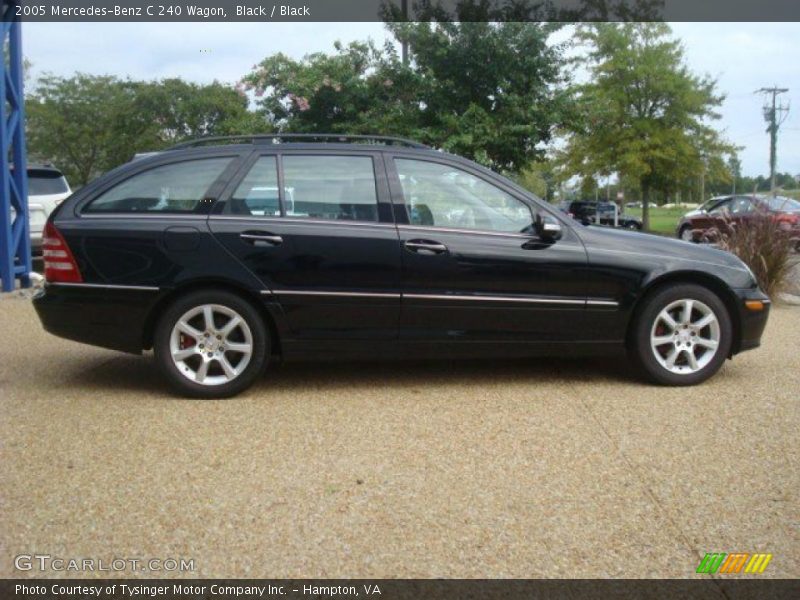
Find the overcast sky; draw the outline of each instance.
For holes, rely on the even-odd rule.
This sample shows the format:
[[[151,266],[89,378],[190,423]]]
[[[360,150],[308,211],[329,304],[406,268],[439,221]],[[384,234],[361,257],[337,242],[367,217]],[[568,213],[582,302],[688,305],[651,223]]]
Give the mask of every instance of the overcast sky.
[[[223,81],[234,83],[263,58],[279,51],[298,58],[310,52],[331,50],[336,39],[345,42],[370,38],[380,43],[387,38],[381,23],[188,23],[166,24],[129,23],[25,23],[23,30],[24,55],[33,63],[32,78],[45,71],[67,76],[76,71],[142,79],[178,77],[197,82]],[[745,148],[741,153],[744,175],[767,174],[769,143],[761,110],[763,98],[753,93],[757,89],[774,85],[792,88],[782,99],[789,102],[800,97],[800,23],[675,23],[672,30],[685,44],[687,61],[693,71],[717,77],[719,90],[728,95],[718,125],[730,141]],[[800,101],[796,101],[779,135],[778,170],[800,175]]]

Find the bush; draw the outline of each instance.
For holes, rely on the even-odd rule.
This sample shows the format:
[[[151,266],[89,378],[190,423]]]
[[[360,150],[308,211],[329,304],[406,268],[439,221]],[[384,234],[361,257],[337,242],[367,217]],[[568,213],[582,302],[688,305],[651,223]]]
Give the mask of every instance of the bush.
[[[733,253],[749,266],[753,272],[762,290],[771,297],[785,286],[791,266],[790,261],[792,248],[796,242],[777,220],[767,215],[754,215],[741,222],[728,221],[723,227],[709,229],[704,236],[704,241],[714,242],[722,249]]]

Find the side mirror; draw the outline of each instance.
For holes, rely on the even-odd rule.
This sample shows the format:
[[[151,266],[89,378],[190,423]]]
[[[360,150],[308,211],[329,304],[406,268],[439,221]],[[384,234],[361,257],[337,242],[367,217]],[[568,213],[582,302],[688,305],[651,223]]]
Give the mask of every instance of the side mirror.
[[[540,239],[544,241],[553,242],[561,239],[563,232],[561,225],[555,218],[549,215],[544,215],[541,213],[537,213],[535,223],[535,229]]]

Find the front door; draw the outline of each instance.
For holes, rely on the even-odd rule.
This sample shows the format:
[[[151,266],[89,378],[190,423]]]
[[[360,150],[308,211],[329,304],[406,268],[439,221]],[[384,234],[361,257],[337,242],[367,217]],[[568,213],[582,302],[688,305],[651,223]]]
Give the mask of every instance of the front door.
[[[379,153],[321,154],[284,152],[258,156],[249,170],[230,186],[225,199],[209,220],[211,229],[223,246],[257,275],[264,285],[263,293],[277,300],[283,310],[292,340],[383,340],[396,338],[400,299],[399,287],[400,261],[397,234],[392,218],[383,166]]]
[[[585,319],[587,258],[583,246],[569,227],[564,227],[565,238],[554,242],[542,242],[532,231],[533,213],[530,205],[511,189],[504,189],[478,172],[443,161],[396,157],[390,164],[396,195],[403,202],[408,223],[398,225],[403,269],[403,301],[401,315],[401,337],[406,340],[426,340],[468,342],[524,342],[547,343],[569,341],[581,337],[579,330]]]

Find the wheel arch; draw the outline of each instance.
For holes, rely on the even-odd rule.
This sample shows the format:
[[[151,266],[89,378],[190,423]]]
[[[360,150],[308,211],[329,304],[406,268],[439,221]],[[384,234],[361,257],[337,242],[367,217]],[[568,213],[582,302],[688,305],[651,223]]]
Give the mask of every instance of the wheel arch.
[[[262,301],[258,293],[239,284],[223,279],[199,279],[185,282],[163,294],[150,309],[145,320],[142,337],[142,348],[148,350],[152,348],[154,339],[155,330],[160,316],[168,306],[178,298],[188,293],[203,290],[223,290],[235,294],[252,305],[262,317],[271,337],[271,347],[273,356],[282,356],[281,338],[279,334],[276,317]]]
[[[700,271],[676,271],[659,275],[646,282],[641,292],[634,303],[626,331],[626,344],[630,344],[637,320],[648,298],[658,291],[669,285],[689,283],[704,287],[717,295],[726,307],[731,323],[733,331],[733,336],[729,358],[739,351],[741,344],[741,322],[735,294],[725,282],[712,274]]]

